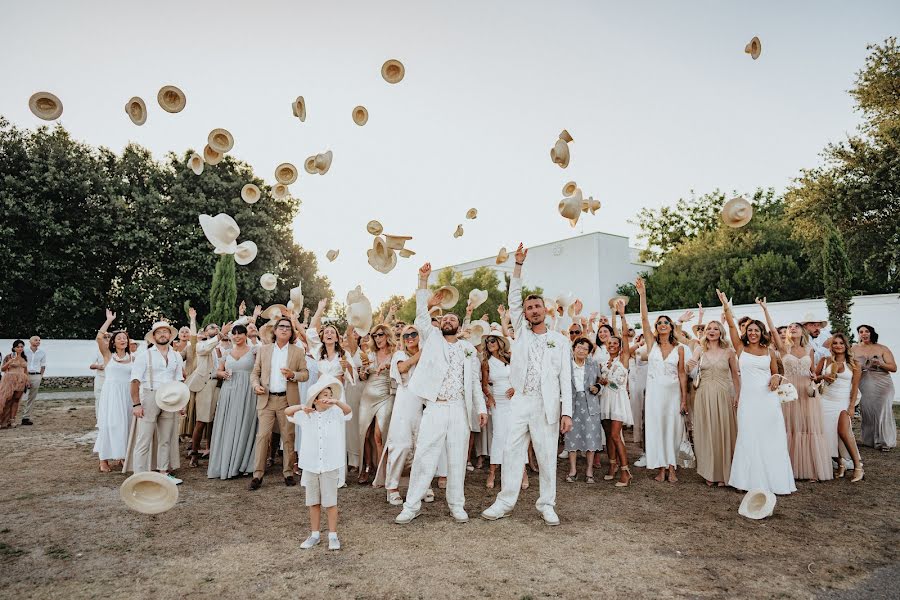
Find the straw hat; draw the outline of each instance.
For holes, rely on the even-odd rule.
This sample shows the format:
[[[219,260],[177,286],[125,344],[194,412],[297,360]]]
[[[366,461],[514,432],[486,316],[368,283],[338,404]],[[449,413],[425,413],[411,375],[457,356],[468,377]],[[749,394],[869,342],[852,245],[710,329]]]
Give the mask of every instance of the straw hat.
[[[272,188],[272,197],[275,199],[282,199],[288,197],[290,194],[288,187],[284,184],[280,183],[276,183]]]
[[[548,316],[556,316],[558,306],[555,300],[553,300],[547,297],[543,297],[544,304],[547,312]]]
[[[750,42],[746,45],[744,50],[746,54],[750,54],[752,59],[757,60],[761,53],[761,43],[758,37],[753,37]]]
[[[290,289],[289,294],[290,301],[294,303],[294,305],[298,310],[302,308],[304,303],[304,297],[302,293],[302,284],[298,283],[296,287]]]
[[[205,145],[203,153],[203,157],[205,162],[210,165],[215,165],[219,163],[223,159],[224,155],[212,149],[209,145]]]
[[[367,335],[372,326],[373,316],[370,300],[361,292],[361,286],[357,286],[347,294],[347,320],[349,325],[353,327],[360,336]]]
[[[297,117],[301,122],[305,122],[306,116],[306,110],[305,101],[303,96],[298,96],[292,104],[292,110],[293,116]]]
[[[463,236],[464,232],[463,228],[461,224],[459,224],[456,229],[453,235],[454,238],[458,238]]]
[[[563,199],[559,203],[558,208],[560,215],[569,220],[577,220],[581,213],[582,193],[580,189],[576,188],[574,194]]]
[[[413,238],[410,236],[400,236],[384,234],[385,242],[388,249],[395,250],[401,250],[405,247],[405,242]]]
[[[496,258],[496,264],[500,265],[506,263],[509,258],[509,254],[506,247],[502,247],[499,251]]]
[[[586,199],[582,200],[581,206],[582,212],[586,213],[589,211],[594,215],[598,209],[599,210],[601,206],[601,202],[598,200],[594,200],[591,196]]]
[[[168,328],[170,333],[170,339],[173,339],[177,336],[178,330],[165,321],[158,321],[153,324],[150,330],[145,336],[145,341],[149,343],[155,343],[153,338],[153,334],[158,330],[164,328]]]
[[[398,60],[394,59],[390,59],[383,64],[381,70],[381,74],[385,81],[391,84],[399,83],[404,78],[405,72],[405,66]]]
[[[243,201],[249,204],[253,204],[259,201],[261,197],[260,189],[254,184],[250,183],[243,186],[241,193],[241,197]]]
[[[572,196],[578,188],[575,181],[569,181],[562,187],[563,196],[566,197]]]
[[[290,185],[296,181],[298,177],[298,172],[295,166],[290,163],[282,163],[275,168],[275,177],[278,182],[286,185]]]
[[[504,348],[504,350],[508,352],[511,346],[509,338],[504,335],[502,327],[498,324],[496,325],[492,324],[488,333],[483,337],[494,337],[498,339],[500,343]]]
[[[827,324],[827,319],[822,318],[823,315],[812,312],[808,312],[804,314],[800,323],[804,325],[808,323],[816,323],[820,325],[820,327],[825,327]]]
[[[476,288],[470,291],[468,299],[472,306],[473,310],[484,303],[488,298],[488,291],[482,290]]]
[[[53,94],[48,92],[37,92],[32,95],[29,100],[29,108],[34,115],[44,120],[51,121],[60,117],[63,111],[63,106],[59,98]]]
[[[338,249],[331,249],[333,250],[328,250],[326,253],[326,257],[329,262],[333,262],[338,257],[340,250]]]
[[[158,93],[157,98],[159,104],[166,112],[173,113],[179,113],[186,107],[186,97],[182,90],[175,86],[167,85],[161,88]]]
[[[402,258],[409,258],[415,255],[417,253],[416,252],[412,250],[407,248],[403,248],[398,251],[398,255]]]
[[[570,317],[575,317],[581,314],[583,307],[583,302],[579,299],[576,298],[572,304],[568,306],[567,312]]]
[[[373,248],[367,251],[368,264],[378,271],[385,274],[391,271],[397,265],[397,256],[396,252],[388,247],[384,239],[379,236],[375,236],[373,243]]]
[[[468,335],[467,341],[474,346],[477,346],[482,343],[484,336],[489,335],[490,331],[490,325],[488,322],[481,320],[475,320],[470,323],[469,337]]]
[[[567,143],[569,143],[573,141],[572,137],[566,129],[562,130],[558,137],[558,139],[559,139]]]
[[[319,376],[315,383],[309,386],[306,397],[302,400],[309,406],[313,406],[314,401],[321,392],[326,388],[330,388],[332,393],[332,397],[334,401],[340,401],[343,395],[343,385],[335,377],[326,374]],[[297,423],[294,419],[296,415],[293,415],[287,419],[291,422]]]
[[[327,173],[330,168],[332,162],[333,154],[330,150],[322,154],[317,154],[315,158],[315,167],[316,171],[319,175],[323,175]]]
[[[165,512],[174,507],[177,502],[179,495],[178,487],[170,477],[154,471],[136,473],[126,479],[120,487],[120,499],[131,509],[144,514],[157,514]]]
[[[199,175],[203,172],[205,163],[203,157],[194,152],[188,160],[188,165],[194,173],[195,175]]]
[[[128,100],[125,106],[125,111],[126,113],[134,124],[140,126],[146,122],[147,116],[147,112],[145,102],[139,97],[135,96]]]
[[[630,300],[630,298],[626,296],[619,295],[613,297],[608,300],[608,304],[609,308],[615,312],[616,308],[615,308],[618,301],[621,300],[625,302],[626,306]]]
[[[741,516],[756,520],[762,519],[772,515],[776,504],[776,496],[772,492],[765,490],[757,489],[748,491],[743,498],[738,511]]]
[[[375,220],[372,220],[368,222],[366,227],[369,234],[377,236],[383,232],[383,227],[379,221]]]
[[[277,278],[274,274],[270,273],[264,273],[260,278],[260,286],[267,291],[271,291],[275,289],[277,285]]]
[[[573,293],[569,291],[565,292],[558,294],[555,300],[557,305],[565,310],[574,303],[575,297]]]
[[[558,139],[554,145],[550,152],[551,159],[553,163],[558,164],[561,168],[565,168],[568,166],[570,159],[569,149],[567,144],[563,139]]]
[[[304,162],[304,168],[308,174],[316,174],[315,161],[316,157],[317,156],[313,155],[306,158]]]
[[[476,219],[478,213],[476,208],[470,208],[466,213],[466,219]]]
[[[358,105],[353,109],[352,114],[352,118],[355,123],[359,126],[363,126],[367,123],[368,117],[368,112],[366,108],[362,105]]]
[[[731,228],[738,228],[744,226],[751,220],[753,213],[753,208],[749,201],[740,196],[731,199],[725,203],[722,209],[721,216],[722,221]]]
[[[269,320],[274,320],[283,316],[289,316],[291,312],[290,308],[282,304],[272,304],[259,314],[261,317]]]
[[[257,257],[258,251],[257,245],[251,241],[245,241],[239,244],[238,244],[234,254],[234,260],[239,265],[246,265],[252,262]]]
[[[442,310],[450,310],[458,303],[460,296],[458,289],[451,285],[443,286],[438,289],[432,294],[432,298],[440,295],[440,301],[438,305]]]
[[[216,128],[209,133],[208,138],[208,145],[216,151],[223,154],[228,152],[233,148],[234,142],[232,134],[224,128]]]
[[[443,315],[443,309],[439,306],[434,306],[429,309],[429,315],[433,317],[435,316],[440,317]]]
[[[233,254],[236,250],[236,240],[240,233],[240,228],[232,217],[224,213],[220,213],[213,217],[205,214],[199,215],[199,222],[207,239],[212,243],[218,254]]]
[[[187,385],[180,381],[173,381],[162,384],[156,391],[155,396],[155,402],[160,409],[167,412],[178,412],[186,407],[190,398],[190,391]]]

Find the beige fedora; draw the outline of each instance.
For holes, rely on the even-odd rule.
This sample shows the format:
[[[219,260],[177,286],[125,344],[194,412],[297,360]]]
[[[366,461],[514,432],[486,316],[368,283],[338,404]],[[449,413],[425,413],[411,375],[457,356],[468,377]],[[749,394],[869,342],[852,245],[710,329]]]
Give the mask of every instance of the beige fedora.
[[[760,489],[755,489],[747,492],[742,500],[738,511],[741,516],[756,520],[762,519],[772,515],[776,504],[776,495],[769,491]]]
[[[155,394],[155,402],[160,409],[167,412],[178,412],[186,407],[190,398],[190,391],[187,385],[181,381],[172,381],[161,384]]]
[[[274,274],[270,273],[264,273],[260,278],[260,285],[264,290],[270,291],[274,290],[277,286],[277,278]]]
[[[470,208],[466,213],[465,217],[470,220],[475,219],[477,218],[478,212],[476,208]]]
[[[383,232],[383,226],[379,221],[375,220],[370,220],[367,224],[366,228],[369,234],[377,236]]]
[[[613,315],[615,315],[616,305],[620,300],[625,302],[626,306],[631,299],[627,296],[618,295],[613,297],[608,300],[608,307],[613,311]]]
[[[205,162],[210,165],[215,165],[219,163],[223,159],[224,155],[212,149],[209,145],[205,145],[203,153],[203,157]]]
[[[463,236],[464,234],[464,230],[461,224],[459,224],[456,229],[453,235],[454,238],[458,238]]]
[[[393,59],[389,59],[383,63],[381,70],[381,74],[384,80],[391,84],[399,83],[405,77],[405,67],[399,60]]]
[[[348,306],[357,302],[363,301],[367,298],[362,291],[361,285],[357,285],[356,287],[348,291],[346,298],[346,305]]]
[[[561,168],[565,168],[568,166],[570,159],[569,149],[567,144],[563,139],[558,139],[554,145],[550,152],[551,159],[553,163],[558,164]]]
[[[761,53],[761,42],[758,37],[753,37],[750,42],[746,45],[744,50],[746,54],[750,54],[751,58],[755,60],[758,59]]]
[[[292,104],[292,110],[293,116],[297,117],[301,122],[305,122],[306,116],[306,108],[305,101],[303,96],[298,96]]]
[[[577,187],[573,195],[571,195],[559,201],[558,208],[560,215],[569,220],[577,220],[580,215],[582,202],[583,199],[581,190]]]
[[[409,258],[415,255],[417,253],[416,252],[412,250],[407,248],[403,248],[398,251],[398,255],[402,258]]]
[[[359,126],[363,126],[367,123],[368,119],[368,111],[363,105],[359,105],[353,108],[352,114],[352,118],[355,124]]]
[[[132,510],[145,514],[159,514],[167,511],[176,505],[179,495],[178,487],[173,479],[156,471],[148,471],[133,474],[124,481],[120,487],[120,499]]]
[[[496,260],[496,264],[500,265],[506,263],[509,258],[509,254],[506,247],[501,247],[497,255]]]
[[[364,297],[362,299],[349,305],[347,309],[347,322],[360,336],[364,336],[368,334],[372,326],[373,320],[373,314],[371,305],[368,299]]]
[[[488,322],[481,320],[475,320],[470,323],[469,335],[467,341],[474,346],[479,346],[482,342],[484,337],[490,334],[491,328]]]
[[[172,113],[179,113],[186,107],[186,97],[183,91],[176,86],[166,85],[161,88],[158,93],[157,98],[160,107],[167,112]]]
[[[566,197],[572,196],[578,188],[578,187],[575,181],[569,181],[562,187],[563,196]]]
[[[804,315],[800,321],[800,323],[804,325],[808,323],[815,323],[820,325],[820,327],[825,327],[827,324],[827,319],[823,318],[821,314],[818,314],[811,311],[807,311]]]
[[[496,338],[504,348],[504,350],[508,352],[511,346],[510,340],[504,334],[502,326],[496,323],[492,323],[490,327],[490,331],[484,336],[485,338],[492,337]]]
[[[340,250],[338,249],[331,249],[326,252],[326,257],[329,262],[332,262],[338,258]]]
[[[194,173],[196,175],[200,175],[204,169],[205,161],[202,156],[196,153],[193,153],[188,160],[188,165]]]
[[[316,171],[319,175],[323,175],[327,173],[332,163],[333,154],[330,150],[322,154],[317,154],[315,158],[315,165]]]
[[[219,254],[225,253],[232,254],[236,251],[236,240],[240,233],[240,229],[236,222],[231,216],[224,213],[220,213],[213,217],[205,214],[199,215],[199,221],[205,235],[210,242],[216,249]]]
[[[410,236],[403,236],[391,235],[385,234],[384,236],[386,245],[388,249],[395,250],[401,250],[405,248],[405,243],[409,240],[414,239]]]
[[[151,328],[145,336],[144,340],[152,345],[154,343],[153,334],[158,330],[164,328],[168,328],[170,335],[170,340],[175,338],[178,333],[177,329],[165,321],[158,321],[153,324]]]
[[[745,226],[752,218],[753,212],[753,208],[749,201],[740,196],[731,199],[724,204],[721,213],[721,218],[724,223],[730,227],[737,228]]]
[[[290,163],[282,163],[275,168],[275,177],[278,182],[288,186],[292,184],[298,179],[298,172],[295,166]]]
[[[241,199],[248,204],[254,204],[260,200],[261,196],[260,189],[255,184],[249,183],[244,185],[241,191]]]
[[[468,297],[469,302],[472,306],[473,310],[483,304],[488,298],[489,293],[485,290],[481,290],[476,288],[471,290]]]
[[[304,168],[308,174],[317,174],[316,167],[315,168],[316,155],[312,155],[307,158],[304,162]]]
[[[460,294],[457,288],[451,285],[439,287],[432,295],[432,298],[438,297],[439,301],[438,307],[444,310],[450,310],[459,302]]]
[[[238,244],[234,254],[234,260],[239,265],[246,265],[252,262],[257,257],[258,251],[257,245],[251,241],[245,241],[239,244]]]
[[[214,150],[222,154],[229,152],[233,148],[234,142],[233,136],[228,130],[221,128],[216,128],[209,133],[208,138],[208,145]]]
[[[126,113],[134,124],[140,126],[146,122],[147,116],[146,106],[144,100],[136,96],[128,100],[125,106],[125,111]]]
[[[259,314],[260,316],[271,321],[279,318],[283,316],[289,317],[291,313],[291,309],[283,304],[272,304]]]
[[[59,98],[53,94],[48,92],[35,92],[29,99],[29,108],[34,115],[44,120],[51,121],[60,117],[63,111],[63,106]]]
[[[558,137],[558,139],[559,139],[567,143],[573,142],[573,138],[572,137],[566,129],[562,130]]]
[[[596,214],[597,210],[599,210],[601,206],[601,202],[592,198],[591,196],[586,199],[582,200],[581,208],[583,213],[591,212],[591,214]]]
[[[307,396],[303,400],[308,406],[312,406],[315,400],[322,391],[327,388],[331,388],[332,398],[335,401],[340,401],[343,395],[343,385],[334,377],[327,374],[323,374],[317,378],[316,382],[309,386],[307,390]]]
[[[393,270],[397,263],[397,255],[395,251],[387,247],[385,240],[379,236],[375,236],[373,244],[373,248],[367,251],[367,257],[369,265],[379,272],[385,274]]]
[[[568,306],[567,312],[570,317],[575,317],[580,315],[583,309],[583,302],[579,299],[576,298],[572,304]]]
[[[277,200],[289,197],[290,193],[288,187],[284,184],[280,183],[276,183],[271,189],[272,197]]]

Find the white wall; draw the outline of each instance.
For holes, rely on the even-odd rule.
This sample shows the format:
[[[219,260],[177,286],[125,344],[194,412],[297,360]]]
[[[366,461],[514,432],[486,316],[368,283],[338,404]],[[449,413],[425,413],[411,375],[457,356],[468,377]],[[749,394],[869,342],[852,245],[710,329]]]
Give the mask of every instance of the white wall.
[[[93,363],[98,349],[95,340],[62,340],[42,339],[40,348],[47,353],[47,362],[45,376],[52,377],[94,376],[94,371],[89,370],[89,365]],[[0,339],[0,349],[4,356],[11,352],[13,339]],[[29,345],[27,338],[22,338],[28,349]]]

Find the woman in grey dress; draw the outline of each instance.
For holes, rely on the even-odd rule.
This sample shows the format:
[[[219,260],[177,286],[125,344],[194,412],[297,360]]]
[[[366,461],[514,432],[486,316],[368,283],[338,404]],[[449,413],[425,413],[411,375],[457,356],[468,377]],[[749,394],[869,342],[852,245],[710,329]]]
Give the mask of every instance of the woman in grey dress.
[[[208,471],[208,478],[228,479],[253,470],[254,462],[254,448],[257,429],[256,396],[252,388],[250,379],[255,359],[255,351],[247,343],[247,330],[242,324],[232,327],[231,335],[233,346],[220,363],[217,378],[224,380],[220,393],[213,423]]]
[[[862,377],[859,384],[861,423],[861,445],[873,447],[885,452],[896,446],[897,440],[896,422],[893,415],[892,406],[895,392],[891,374],[897,372],[897,363],[890,349],[885,345],[878,343],[878,333],[871,325],[860,325],[857,330],[861,342],[852,349],[853,354],[862,365]]]
[[[577,479],[576,463],[578,451],[586,452],[586,483],[593,483],[594,454],[603,449],[604,435],[601,419],[598,379],[600,370],[597,362],[589,358],[594,346],[587,338],[581,337],[573,341],[572,392],[573,403],[572,430],[565,434],[564,450],[568,451],[569,469],[566,481],[571,483]]]

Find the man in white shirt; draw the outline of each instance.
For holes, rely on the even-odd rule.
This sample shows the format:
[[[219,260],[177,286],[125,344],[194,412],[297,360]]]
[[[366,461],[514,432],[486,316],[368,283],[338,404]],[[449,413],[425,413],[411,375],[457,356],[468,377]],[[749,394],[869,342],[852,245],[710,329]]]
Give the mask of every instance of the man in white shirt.
[[[810,337],[811,346],[814,351],[814,365],[818,363],[822,358],[828,358],[831,354],[829,350],[824,344],[828,337],[827,335],[822,335],[822,329],[827,326],[827,320],[824,320],[811,313],[807,313],[804,317],[804,321],[800,324],[805,328]]]
[[[572,407],[571,350],[569,340],[559,332],[548,330],[545,320],[546,310],[542,297],[532,295],[525,299],[523,311],[521,272],[528,251],[520,243],[515,256],[516,262],[509,290],[509,311],[516,334],[511,353],[510,381],[515,392],[511,403],[512,411],[510,427],[503,456],[502,487],[494,504],[481,514],[486,520],[494,520],[509,516],[516,503],[520,491],[521,475],[526,461],[529,439],[533,444],[540,475],[540,495],[535,506],[547,525],[559,525],[559,519],[555,511],[557,442],[559,433],[566,433],[572,429]]]
[[[46,354],[44,350],[40,349],[41,339],[38,335],[30,338],[30,347],[25,349],[24,354],[27,361],[28,381],[28,392],[24,406],[21,424],[26,426],[34,424],[31,418],[31,414],[46,367]]]

